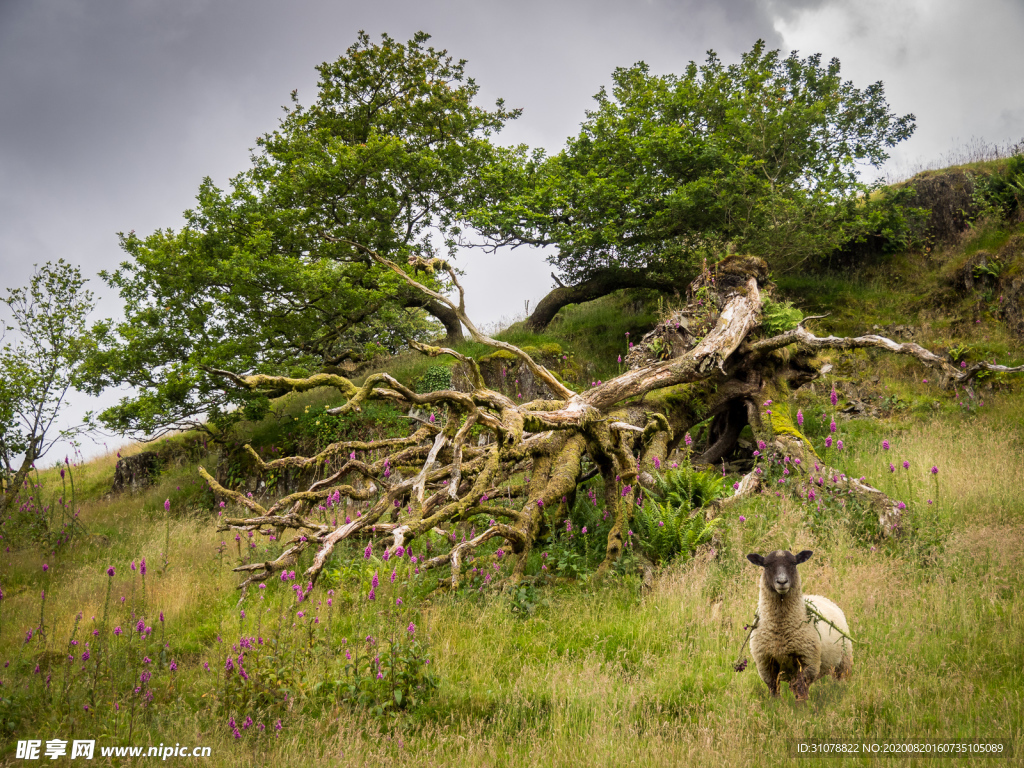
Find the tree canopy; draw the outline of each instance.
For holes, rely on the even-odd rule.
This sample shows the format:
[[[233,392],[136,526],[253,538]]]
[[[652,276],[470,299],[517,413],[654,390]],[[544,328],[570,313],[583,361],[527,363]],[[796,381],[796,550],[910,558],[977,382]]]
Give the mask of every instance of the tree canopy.
[[[465,74],[464,63],[426,45],[429,36],[420,32],[404,45],[384,35],[376,44],[364,32],[338,61],[321,64],[317,101],[304,107],[295,92],[278,129],[259,137],[249,168],[235,177],[225,191],[206,178],[181,230],[164,229],[143,237],[131,232],[120,239],[129,260],[103,278],[119,291],[126,305],[124,321],[98,325],[100,348],[93,361],[98,387],[129,383],[137,392],[101,415],[105,423],[123,432],[148,433],[173,427],[194,426],[213,431],[244,412],[259,415],[267,400],[224,387],[211,369],[300,376],[381,352],[394,352],[411,339],[437,335],[438,327],[423,311],[440,318],[449,336],[461,336],[461,325],[450,310],[414,291],[352,244],[368,247],[402,263],[412,256],[431,256],[438,247],[454,248],[465,193],[494,152],[489,136],[519,114],[498,102],[492,111],[473,105],[479,87]]]
[[[912,135],[914,115],[895,116],[887,106],[881,81],[862,90],[842,79],[837,58],[823,66],[820,55],[784,57],[760,41],[736,64],[725,66],[712,51],[701,67],[692,61],[683,75],[653,75],[645,64],[614,70],[612,92],[600,89],[578,135],[568,139],[565,148],[553,157],[521,147],[507,152],[492,172],[502,179],[501,194],[478,207],[473,220],[494,245],[556,245],[551,261],[575,292],[563,291],[565,300],[578,301],[623,285],[683,286],[694,276],[702,257],[717,257],[729,249],[769,258],[776,267],[827,254],[863,232],[866,210],[859,165],[879,166],[888,158],[887,149]],[[534,318],[534,326],[544,326],[563,303],[556,302]]]

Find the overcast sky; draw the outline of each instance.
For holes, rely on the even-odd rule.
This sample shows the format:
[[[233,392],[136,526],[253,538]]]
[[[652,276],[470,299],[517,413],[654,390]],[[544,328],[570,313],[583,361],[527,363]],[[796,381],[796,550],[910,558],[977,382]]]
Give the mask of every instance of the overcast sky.
[[[897,173],[936,162],[973,138],[1003,144],[1024,139],[1024,0],[592,0],[580,1],[400,0],[357,3],[337,0],[0,0],[0,288],[27,283],[34,264],[62,257],[81,266],[101,300],[95,316],[118,316],[119,302],[94,275],[122,261],[115,233],[178,226],[205,175],[222,185],[245,167],[256,137],[274,128],[293,88],[305,104],[315,100],[316,64],[339,57],[364,28],[374,39],[384,32],[403,42],[420,29],[434,36],[431,44],[465,60],[486,105],[501,97],[524,113],[499,139],[557,151],[577,128],[593,96],[615,67],[646,61],[654,72],[679,72],[712,48],[729,64],[761,37],[772,47],[841,59],[843,75],[860,88],[882,79],[892,110],[917,115],[917,134],[895,153],[890,169]],[[469,313],[484,325],[522,312],[526,299],[533,304],[553,286],[541,254],[520,248],[510,254],[464,258]]]

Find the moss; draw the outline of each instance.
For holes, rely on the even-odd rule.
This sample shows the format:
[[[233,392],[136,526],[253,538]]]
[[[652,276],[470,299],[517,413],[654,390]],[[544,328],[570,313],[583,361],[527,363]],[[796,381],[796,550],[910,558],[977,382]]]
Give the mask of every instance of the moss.
[[[504,350],[498,350],[489,354],[479,358],[479,362],[483,363],[491,361],[517,361],[519,358],[514,353]]]
[[[563,348],[557,343],[553,342],[542,344],[539,351],[544,355],[555,356],[559,356],[563,354]]]
[[[773,436],[785,435],[800,440],[808,451],[817,457],[817,453],[812,445],[794,423],[790,407],[788,403],[773,401],[771,408],[771,415],[770,420]]]

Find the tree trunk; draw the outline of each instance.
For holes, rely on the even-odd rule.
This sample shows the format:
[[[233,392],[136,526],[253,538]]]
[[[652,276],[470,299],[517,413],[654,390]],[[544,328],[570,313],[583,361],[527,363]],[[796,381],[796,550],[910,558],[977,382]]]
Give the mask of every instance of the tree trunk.
[[[538,304],[526,323],[528,328],[535,332],[542,332],[550,323],[561,308],[570,304],[576,304],[594,300],[623,288],[651,288],[664,291],[672,291],[681,287],[668,280],[651,277],[641,270],[605,269],[596,272],[587,280],[572,286],[560,286],[548,293]]]

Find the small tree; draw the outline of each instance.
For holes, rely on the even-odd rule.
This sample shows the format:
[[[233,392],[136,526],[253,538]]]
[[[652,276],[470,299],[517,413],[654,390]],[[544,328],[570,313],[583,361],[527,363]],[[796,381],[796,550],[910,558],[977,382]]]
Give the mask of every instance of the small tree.
[[[82,363],[90,343],[85,321],[94,304],[92,293],[84,288],[85,282],[78,268],[61,259],[55,264],[48,262],[41,267],[37,266],[27,288],[7,288],[7,295],[0,300],[7,307],[10,317],[3,327],[5,343],[0,351],[0,463],[4,486],[0,502],[0,515],[6,511],[35,462],[43,457],[56,441],[75,438],[88,424],[54,430],[59,416],[66,406],[68,391],[84,387]]]

